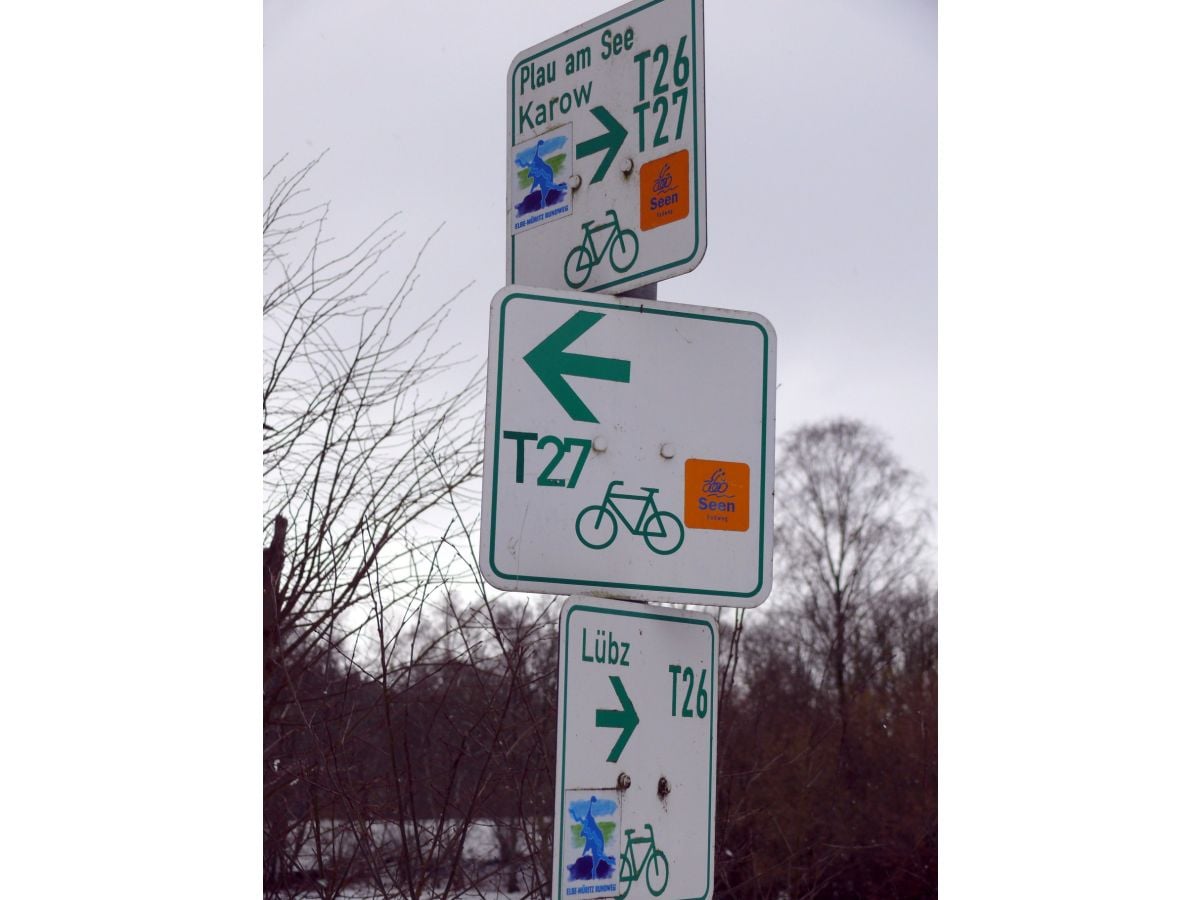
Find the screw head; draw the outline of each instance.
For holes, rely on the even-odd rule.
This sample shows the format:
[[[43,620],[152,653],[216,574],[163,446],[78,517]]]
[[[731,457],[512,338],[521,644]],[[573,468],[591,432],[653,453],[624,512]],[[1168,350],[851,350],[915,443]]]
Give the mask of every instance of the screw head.
[[[670,459],[674,457],[676,453],[676,449],[672,443],[663,443],[660,448],[660,455],[666,459]]]
[[[632,159],[626,156],[621,163],[621,170],[622,174],[628,175],[633,171],[634,163]]]
[[[578,190],[582,183],[581,175],[573,174],[570,177],[568,182],[571,190]]]
[[[629,775],[623,772],[618,776],[617,783],[617,788],[620,790],[627,790],[631,784],[631,779]]]
[[[658,779],[657,794],[660,799],[665,798],[670,792],[670,786],[668,781],[665,776]]]
[[[593,437],[592,446],[593,450],[597,452],[605,452],[608,446],[606,438],[602,436]]]

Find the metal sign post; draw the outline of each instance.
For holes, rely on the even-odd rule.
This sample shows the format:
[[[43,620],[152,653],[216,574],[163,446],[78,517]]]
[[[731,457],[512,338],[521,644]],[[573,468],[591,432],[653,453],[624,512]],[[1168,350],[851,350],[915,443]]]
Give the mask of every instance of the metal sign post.
[[[703,898],[712,897],[716,766],[718,640],[716,622],[704,614],[577,596],[567,601],[560,617],[559,653],[558,762],[555,801],[553,898]]]
[[[706,248],[703,16],[703,0],[637,0],[518,53],[508,72],[507,198],[507,270],[509,283],[613,293],[625,292],[695,269]]]
[[[480,562],[485,578],[498,588],[549,593],[587,592],[617,598],[746,607],[759,605],[771,591],[774,456],[775,334],[769,322],[758,314],[690,305],[513,287],[497,293],[492,302]]]

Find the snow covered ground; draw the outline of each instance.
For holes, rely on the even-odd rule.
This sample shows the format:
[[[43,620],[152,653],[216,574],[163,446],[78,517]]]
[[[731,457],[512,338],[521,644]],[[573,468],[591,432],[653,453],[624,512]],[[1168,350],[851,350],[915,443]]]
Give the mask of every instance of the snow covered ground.
[[[514,822],[483,820],[468,824],[464,835],[460,821],[439,822],[431,819],[405,823],[406,836],[402,832],[400,823],[393,821],[354,822],[330,819],[321,821],[319,836],[310,828],[307,834],[300,835],[295,857],[296,874],[312,879],[304,888],[287,894],[295,900],[319,900],[330,897],[322,887],[321,875],[352,869],[359,872],[369,871],[368,858],[387,868],[389,862],[402,856],[403,837],[407,837],[410,854],[419,845],[421,860],[436,870],[435,879],[443,882],[423,895],[432,898],[450,897],[468,900],[516,900],[531,897],[530,888],[534,884],[530,849],[524,833]],[[386,896],[397,897],[398,890],[385,894],[361,883],[340,888],[335,896],[342,900],[381,900]],[[445,887],[460,838],[463,852],[456,869],[455,888],[447,893]],[[518,885],[516,892],[501,889]]]
[[[465,900],[527,900],[529,895],[524,892],[517,893],[491,892],[486,893],[473,891],[466,889],[460,893],[456,892],[450,895]],[[387,895],[377,892],[371,888],[350,888],[336,894],[338,900],[383,900]],[[319,892],[309,892],[296,895],[296,900],[323,900],[325,895]],[[430,893],[426,895],[430,900],[444,896],[443,891],[439,890],[435,893]],[[397,895],[391,894],[392,899]]]

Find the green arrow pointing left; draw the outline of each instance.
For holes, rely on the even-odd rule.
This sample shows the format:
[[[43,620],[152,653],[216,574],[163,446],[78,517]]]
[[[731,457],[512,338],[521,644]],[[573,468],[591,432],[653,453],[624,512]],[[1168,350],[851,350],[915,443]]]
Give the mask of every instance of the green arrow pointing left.
[[[523,357],[532,370],[572,419],[576,421],[598,423],[598,419],[562,377],[568,375],[625,383],[630,382],[630,362],[626,360],[569,353],[564,349],[604,317],[603,313],[581,311],[576,313]]]
[[[630,737],[640,721],[635,709],[618,676],[608,676],[621,705],[621,710],[596,710],[595,723],[597,728],[619,728],[623,730],[607,756],[607,762],[617,762]]]
[[[605,131],[599,135],[576,145],[576,158],[581,159],[599,152],[607,151],[589,183],[596,183],[603,179],[628,133],[616,118],[603,106],[598,105],[589,110],[592,114],[604,127]]]

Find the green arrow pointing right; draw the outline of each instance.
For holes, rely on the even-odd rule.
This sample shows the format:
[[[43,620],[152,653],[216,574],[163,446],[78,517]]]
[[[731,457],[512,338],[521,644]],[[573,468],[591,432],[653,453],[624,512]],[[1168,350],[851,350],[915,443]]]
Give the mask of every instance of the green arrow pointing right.
[[[597,728],[619,728],[623,730],[606,758],[608,762],[616,763],[640,720],[619,676],[608,676],[621,705],[621,710],[596,710],[595,723]]]
[[[607,151],[596,171],[589,183],[596,183],[603,179],[628,133],[616,118],[603,106],[598,105],[589,110],[604,127],[605,131],[599,135],[576,145],[576,158],[581,159],[599,152]]]

